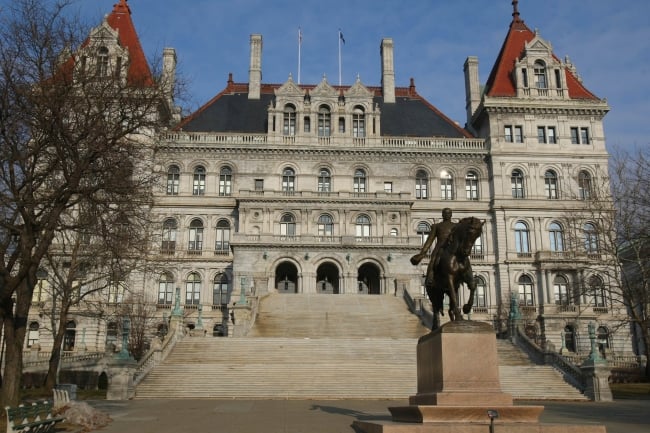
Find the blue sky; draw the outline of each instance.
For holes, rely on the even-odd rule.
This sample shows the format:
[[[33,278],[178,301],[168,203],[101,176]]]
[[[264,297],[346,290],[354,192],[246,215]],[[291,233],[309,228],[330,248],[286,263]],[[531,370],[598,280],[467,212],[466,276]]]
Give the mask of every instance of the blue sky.
[[[180,72],[188,85],[189,109],[199,107],[225,87],[228,73],[233,72],[235,82],[246,82],[248,78],[250,33],[263,34],[262,70],[264,83],[283,83],[291,72],[296,81],[298,70],[298,26],[303,32],[301,83],[318,83],[325,73],[330,83],[338,85],[338,29],[342,31],[346,42],[342,49],[343,84],[352,84],[358,74],[365,85],[380,85],[380,65],[379,48],[382,37],[394,38],[396,85],[406,87],[413,76],[418,92],[447,115],[461,124],[465,123],[463,63],[467,56],[478,56],[481,82],[485,82],[507,32],[512,12],[511,0],[416,0],[406,1],[384,0],[175,0],[129,0],[133,18],[145,51],[150,58],[160,54],[169,45],[177,50]],[[588,89],[609,102],[611,109],[605,120],[605,131],[608,145],[650,146],[650,0],[543,0],[519,0],[519,12],[530,29],[538,28],[542,36],[552,43],[555,54],[561,58],[569,55]],[[94,23],[111,10],[116,0],[79,0],[74,6],[88,22]]]

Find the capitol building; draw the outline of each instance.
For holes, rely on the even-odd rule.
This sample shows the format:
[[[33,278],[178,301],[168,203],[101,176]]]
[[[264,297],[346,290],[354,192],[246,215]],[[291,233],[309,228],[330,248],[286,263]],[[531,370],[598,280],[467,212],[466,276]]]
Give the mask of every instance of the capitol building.
[[[189,116],[176,119],[158,143],[153,166],[161,178],[154,198],[155,234],[147,269],[123,281],[129,292],[145,294],[155,312],[150,335],[164,331],[174,310],[180,308],[184,327],[210,338],[244,338],[254,329],[257,305],[269,296],[398,297],[426,322],[431,307],[423,292],[427,260],[414,267],[409,259],[419,251],[444,208],[453,209],[453,221],[472,216],[486,222],[470,256],[478,289],[470,319],[491,323],[502,333],[514,304],[520,312],[527,337],[543,346],[570,352],[589,353],[588,323],[594,322],[600,351],[633,352],[630,329],[614,326],[626,310],[609,295],[607,278],[597,270],[610,260],[599,247],[599,222],[584,210],[607,175],[609,158],[602,121],[610,109],[606,100],[582,80],[575,64],[554,54],[548,35],[529,29],[514,2],[512,17],[503,17],[504,42],[496,59],[482,59],[481,67],[491,70],[486,83],[479,82],[479,58],[468,56],[464,64],[466,122],[460,126],[419,94],[414,80],[396,74],[393,38],[378,40],[381,83],[331,84],[326,77],[315,84],[298,84],[291,75],[283,83],[262,82],[264,35],[250,34],[249,76],[242,82],[231,75],[222,91]],[[120,0],[106,20],[92,31],[114,36],[92,39],[101,53],[128,55],[131,64],[144,57],[126,0]],[[75,310],[69,318],[64,350],[102,351],[115,337],[116,324]],[[30,316],[26,351],[37,341],[44,351],[51,339],[35,306]],[[173,77],[176,66],[176,52],[168,47],[163,54],[164,73]],[[107,295],[108,302],[120,302],[127,294]],[[38,284],[47,285],[46,271]]]

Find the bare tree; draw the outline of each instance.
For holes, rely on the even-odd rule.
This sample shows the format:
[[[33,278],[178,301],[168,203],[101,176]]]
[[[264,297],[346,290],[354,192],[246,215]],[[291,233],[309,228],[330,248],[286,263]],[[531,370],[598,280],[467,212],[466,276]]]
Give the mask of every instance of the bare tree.
[[[155,302],[142,294],[132,294],[122,303],[120,308],[116,311],[118,318],[127,318],[130,323],[130,328],[128,345],[128,349],[132,356],[137,360],[141,359],[148,350],[151,339],[155,334],[155,323],[157,318]],[[122,324],[122,321],[117,322]]]
[[[569,242],[573,251],[583,251],[585,256],[581,260],[583,271],[575,286],[575,292],[590,299],[594,308],[613,309],[618,313],[610,315],[614,328],[631,330],[634,336],[636,348],[650,359],[650,238],[650,155],[646,148],[633,151],[620,150],[614,153],[609,166],[609,176],[602,172],[592,178],[582,174],[578,181],[581,209],[566,218],[570,227]],[[646,365],[645,377],[650,377],[650,366]]]
[[[0,209],[0,252],[3,256],[0,266],[0,314],[5,342],[5,365],[0,396],[0,405],[14,405],[18,402],[22,365],[22,354],[27,320],[38,271],[58,234],[81,227],[71,216],[79,209],[102,210],[102,214],[115,216],[115,225],[106,226],[106,231],[128,226],[120,223],[120,205],[131,201],[146,209],[150,203],[150,195],[134,191],[150,191],[153,170],[148,165],[155,150],[156,136],[172,119],[170,85],[163,82],[165,74],[156,74],[147,69],[135,75],[128,72],[128,59],[110,64],[113,70],[89,65],[88,29],[78,25],[76,20],[67,18],[68,1],[44,2],[37,0],[16,0],[4,8],[0,23]],[[105,245],[117,249],[120,245]]]
[[[76,211],[67,218],[62,218],[63,222],[71,221],[56,235],[52,246],[45,256],[44,264],[49,276],[49,293],[41,294],[45,313],[50,319],[53,336],[53,344],[45,386],[50,390],[57,382],[63,341],[71,310],[77,315],[95,318],[99,321],[112,313],[116,305],[129,296],[126,280],[129,274],[137,270],[143,270],[148,252],[149,239],[148,232],[150,227],[147,208],[139,205],[139,199],[113,205],[107,209],[102,206],[91,208],[86,204],[82,211]],[[139,195],[146,194],[147,189],[139,188],[134,194]]]

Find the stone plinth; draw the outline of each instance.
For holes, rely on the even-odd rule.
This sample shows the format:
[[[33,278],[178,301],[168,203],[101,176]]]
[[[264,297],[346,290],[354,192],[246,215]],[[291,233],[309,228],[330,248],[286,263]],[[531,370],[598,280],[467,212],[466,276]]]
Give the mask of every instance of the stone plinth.
[[[420,338],[417,349],[417,394],[409,399],[410,406],[389,407],[393,421],[354,421],[356,431],[368,433],[484,433],[490,430],[489,410],[498,412],[499,417],[494,420],[494,429],[500,433],[606,433],[605,427],[596,425],[550,425],[540,424],[539,419],[544,406],[514,406],[512,396],[501,391],[499,376],[495,334],[491,326],[484,323],[465,321],[448,322],[434,332]]]
[[[513,401],[511,395],[502,392],[500,387],[496,341],[493,328],[486,323],[467,321],[448,322],[438,330],[420,338],[417,347],[417,395],[410,397],[409,402],[414,405],[460,406],[511,406]]]

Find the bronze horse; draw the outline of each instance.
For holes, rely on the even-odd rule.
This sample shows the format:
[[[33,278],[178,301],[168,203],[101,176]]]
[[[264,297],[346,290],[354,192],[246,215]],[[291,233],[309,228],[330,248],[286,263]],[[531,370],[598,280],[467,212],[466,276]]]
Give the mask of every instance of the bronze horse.
[[[478,218],[468,217],[459,221],[453,228],[441,249],[438,258],[432,258],[437,261],[432,268],[433,278],[427,277],[433,283],[426,287],[428,296],[432,303],[433,314],[432,329],[437,329],[440,325],[440,316],[443,312],[443,300],[445,293],[449,299],[449,311],[450,321],[463,320],[458,301],[458,291],[461,283],[465,283],[469,288],[470,294],[468,301],[463,307],[463,313],[468,314],[471,310],[474,300],[476,286],[469,258],[472,248],[477,238],[481,235],[483,224]]]

